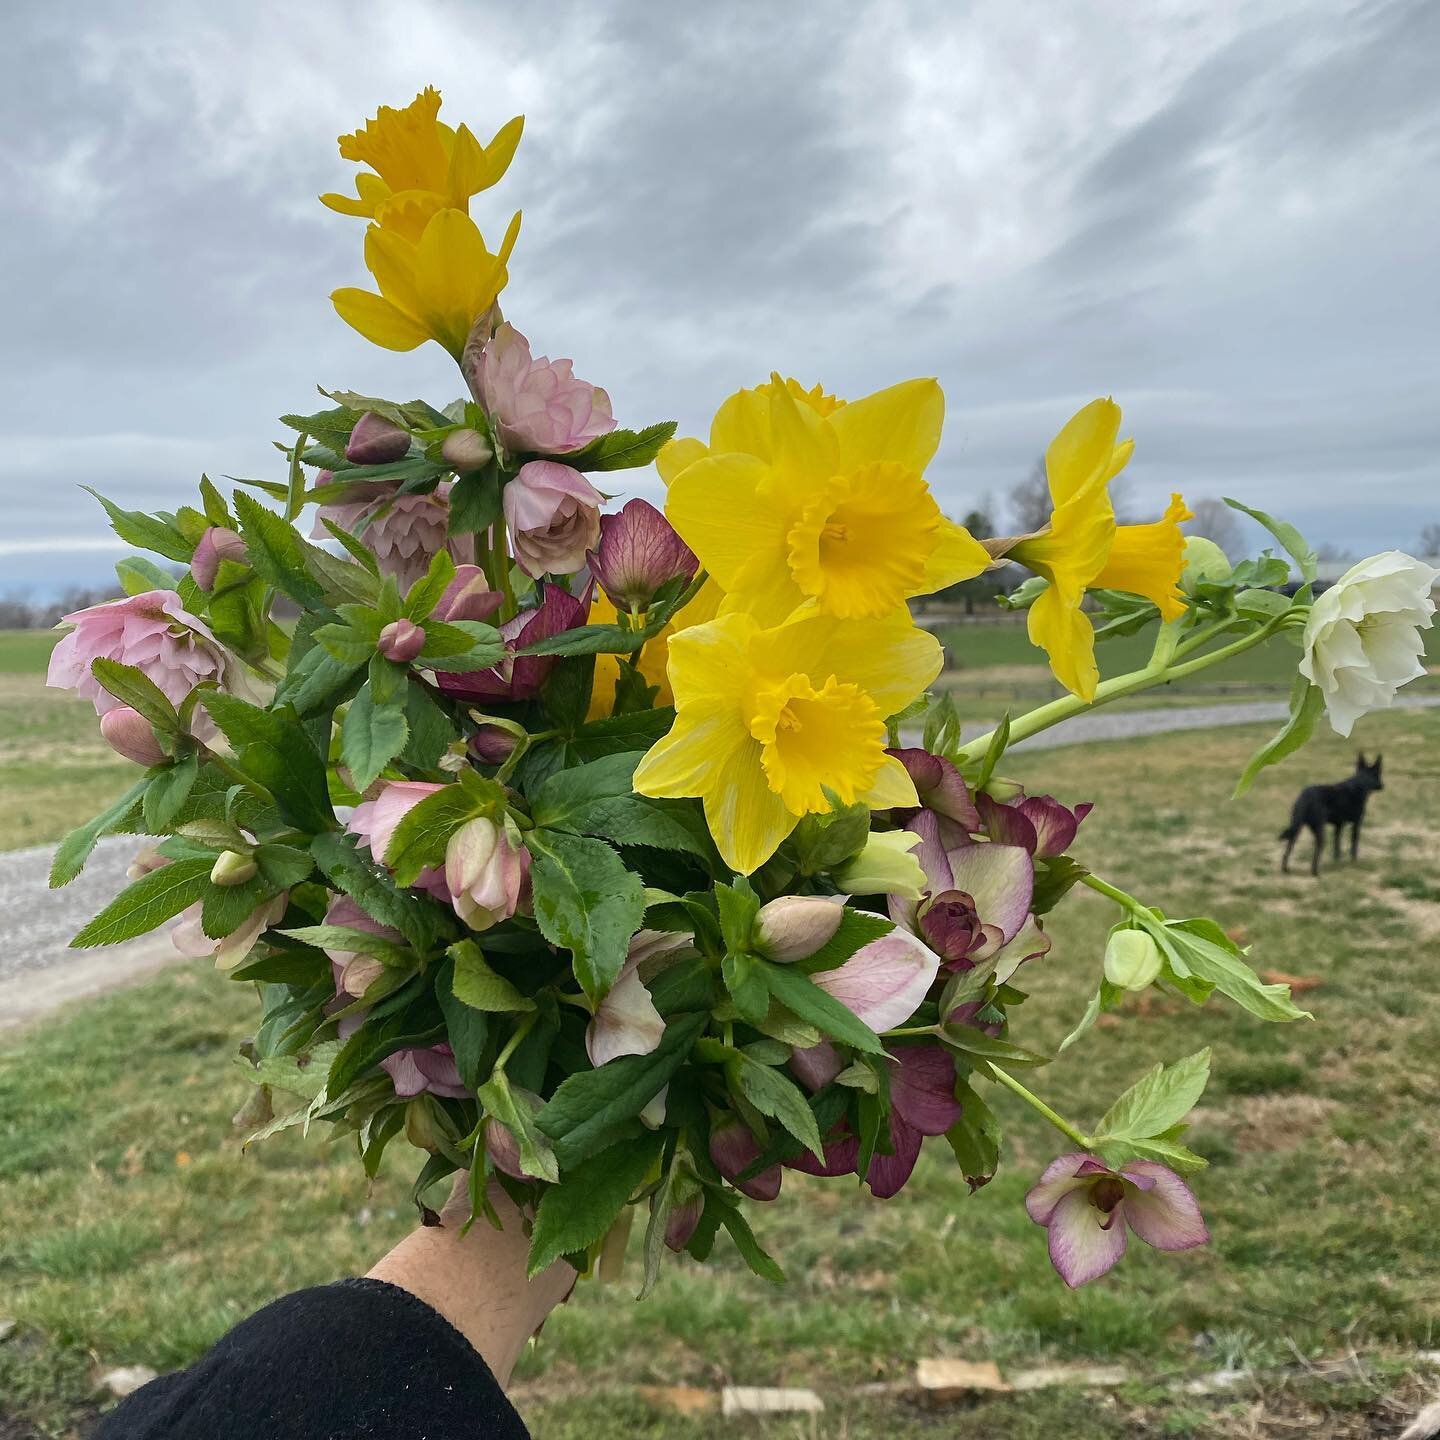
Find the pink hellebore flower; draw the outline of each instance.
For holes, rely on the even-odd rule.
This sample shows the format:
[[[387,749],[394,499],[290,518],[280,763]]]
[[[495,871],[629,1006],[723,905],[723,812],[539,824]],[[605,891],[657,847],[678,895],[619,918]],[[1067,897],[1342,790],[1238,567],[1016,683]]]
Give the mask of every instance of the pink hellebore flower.
[[[401,618],[388,624],[382,628],[377,641],[377,650],[383,658],[395,663],[407,664],[418,656],[426,643],[426,634],[423,628],[407,618]]]
[[[528,340],[510,324],[502,322],[490,339],[468,376],[475,394],[492,418],[500,440],[511,452],[558,454],[577,450],[616,426],[607,392],[573,376],[572,360],[533,359]]]
[[[380,1065],[392,1078],[397,1096],[406,1099],[425,1092],[449,1098],[468,1098],[471,1093],[461,1082],[450,1045],[443,1042],[431,1047],[403,1049],[381,1059]]]
[[[890,898],[890,917],[936,946],[949,967],[969,968],[1017,937],[1029,917],[1034,885],[1033,861],[1023,846],[999,843],[964,843],[946,848],[940,819],[932,812],[922,810],[906,827],[922,839],[915,853],[927,877],[928,891],[917,904],[895,895]]]
[[[777,963],[791,963],[812,956],[833,938],[844,917],[844,901],[841,897],[815,896],[781,896],[762,905],[756,916],[751,941],[763,957]]]
[[[383,967],[370,956],[358,951],[347,951],[325,946],[325,952],[330,959],[337,996],[345,1003],[361,997]],[[405,943],[400,932],[374,919],[348,895],[337,895],[331,900],[324,917],[325,924],[358,931],[395,943]]]
[[[230,970],[244,961],[265,930],[282,920],[288,904],[288,892],[284,892],[254,909],[230,935],[218,938],[207,937],[202,927],[201,904],[197,902],[182,912],[171,932],[172,943],[181,954],[191,958],[213,958],[216,970]]]
[[[372,411],[365,411],[354,425],[346,446],[345,458],[355,465],[379,465],[397,462],[405,457],[410,448],[411,436],[406,430]]]
[[[413,781],[386,781],[373,797],[356,806],[347,824],[347,829],[369,848],[372,858],[383,865],[385,853],[400,821],[409,810],[427,796],[444,788],[441,784]],[[414,883],[414,888],[422,889],[449,904],[451,898],[443,870],[430,866],[421,872]]]
[[[1070,809],[1048,795],[1024,797],[1002,804],[983,794],[976,798],[984,829],[995,842],[1023,847],[1036,859],[1045,859],[1061,854],[1073,843],[1079,824],[1093,808],[1093,803],[1082,803]]]
[[[444,876],[450,900],[457,914],[471,930],[484,931],[516,914],[528,892],[530,856],[516,833],[505,824],[483,817],[468,821],[451,836],[447,845]]]
[[[518,656],[512,653],[585,623],[589,607],[588,599],[578,599],[559,587],[546,584],[538,607],[518,613],[499,628],[509,654],[493,669],[464,673],[438,672],[436,678],[441,691],[458,700],[479,702],[528,700],[537,695],[556,662],[556,657]]]
[[[1047,1227],[1050,1259],[1063,1281],[1073,1289],[1108,1272],[1126,1251],[1126,1225],[1145,1243],[1163,1250],[1183,1250],[1207,1243],[1210,1237],[1194,1195],[1180,1177],[1158,1161],[1128,1160],[1115,1171],[1090,1155],[1075,1152],[1052,1161],[1024,1201],[1031,1220]]]
[[[924,1044],[895,1049],[891,1055],[897,1063],[890,1076],[890,1135],[892,1155],[874,1154],[865,1179],[873,1194],[882,1200],[894,1196],[906,1184],[917,1162],[924,1137],[944,1134],[961,1118],[962,1106],[955,1096],[956,1071],[951,1053],[939,1044]]]
[[[639,972],[642,965],[693,945],[693,935],[688,932],[670,932],[642,929],[631,938],[626,960],[615,981],[598,1006],[586,1032],[586,1049],[593,1066],[599,1067],[620,1056],[650,1054],[659,1046],[664,1032],[664,1020],[656,1009]]]
[[[211,681],[223,689],[245,689],[235,658],[221,645],[203,621],[186,611],[175,591],[157,590],[86,608],[63,617],[63,622],[76,627],[58,641],[51,655],[46,682],[50,687],[70,689],[93,703],[98,716],[121,707],[121,702],[106,691],[90,671],[94,659],[106,658],[137,667],[178,707],[200,682]],[[197,714],[194,733],[203,740],[216,732],[204,714]]]
[[[950,843],[963,843],[955,828],[964,833],[973,833],[981,828],[980,818],[969,790],[958,768],[949,760],[918,748],[892,749],[886,753],[900,760],[914,784],[922,807],[953,823],[946,837]],[[897,818],[911,818],[915,812],[910,811]]]
[[[502,499],[505,520],[519,567],[534,579],[546,574],[567,574],[578,570],[601,535],[599,508],[604,498],[575,468],[553,461],[529,461],[504,488]]]
[[[709,1147],[710,1158],[720,1172],[745,1195],[758,1201],[771,1201],[778,1197],[782,1181],[781,1167],[778,1163],[743,1181],[737,1179],[759,1156],[760,1150],[748,1127],[734,1115],[726,1114],[711,1129]]]
[[[865,945],[838,967],[810,975],[811,982],[839,1001],[877,1033],[896,1027],[912,1016],[926,996],[939,970],[940,958],[911,933],[899,927]]]
[[[434,618],[443,622],[468,621],[487,622],[503,603],[502,592],[490,589],[484,571],[478,566],[471,564],[461,564],[456,567],[455,576],[445,590],[433,613]]]
[[[473,536],[453,537],[448,534],[448,484],[440,484],[430,494],[398,494],[393,486],[356,486],[364,498],[320,506],[312,535],[319,540],[329,535],[322,522],[327,519],[356,536],[376,556],[382,574],[393,576],[403,592],[426,573],[433,555],[447,549],[457,561],[473,561]]]
[[[659,510],[643,499],[635,498],[626,503],[618,513],[601,516],[599,545],[589,554],[590,569],[618,611],[647,608],[658,589],[679,576],[692,580],[698,568],[698,559]]]
[[[132,708],[123,705],[106,711],[100,718],[99,726],[102,737],[117,754],[137,764],[148,767],[164,763],[167,757],[156,736],[152,724]]]
[[[206,530],[197,544],[191,559],[191,574],[197,585],[207,593],[214,589],[221,563],[227,561],[243,564],[247,558],[247,549],[241,536],[231,528],[220,526],[213,526]]]

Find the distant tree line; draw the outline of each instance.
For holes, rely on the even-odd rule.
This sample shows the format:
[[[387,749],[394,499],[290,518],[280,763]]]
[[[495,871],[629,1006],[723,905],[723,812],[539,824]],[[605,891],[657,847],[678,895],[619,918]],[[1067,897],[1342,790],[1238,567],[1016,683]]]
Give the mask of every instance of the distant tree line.
[[[58,599],[41,603],[14,596],[0,598],[0,630],[35,629],[52,628],[65,615],[92,605],[117,598],[123,593],[118,585],[113,584],[106,587],[71,586]]]

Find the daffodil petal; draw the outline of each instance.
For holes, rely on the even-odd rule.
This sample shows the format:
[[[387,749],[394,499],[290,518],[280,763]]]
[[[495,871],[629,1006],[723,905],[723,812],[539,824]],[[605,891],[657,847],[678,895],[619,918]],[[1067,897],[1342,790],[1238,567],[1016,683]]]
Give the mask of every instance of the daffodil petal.
[[[724,861],[741,874],[750,874],[772,856],[798,823],[800,818],[789,811],[782,800],[767,784],[760,763],[761,745],[752,740],[734,752],[719,775],[718,783],[704,794],[706,823]]]
[[[785,519],[761,495],[769,471],[763,462],[749,454],[713,454],[690,465],[672,481],[666,500],[665,513],[678,533],[724,590],[732,592],[745,566],[760,555],[784,571]]]
[[[689,626],[674,636],[669,646],[669,675],[679,705],[687,706],[693,702],[736,694],[737,678],[749,672],[748,646],[755,631],[755,623],[748,615],[720,615],[710,622]]]
[[[1110,473],[1121,417],[1120,407],[1110,398],[1093,400],[1075,414],[1062,428],[1046,450],[1045,464],[1053,503],[1057,507],[1063,504],[1090,480],[1100,474]]]
[[[707,446],[696,437],[679,437],[668,442],[662,448],[655,462],[658,473],[667,487],[672,484],[676,477],[692,464],[706,457],[710,452]]]
[[[426,328],[378,294],[354,288],[342,288],[332,293],[331,299],[339,316],[373,343],[392,350],[403,351],[412,350],[430,338]]]
[[[953,584],[973,578],[984,572],[991,563],[991,556],[982,544],[972,536],[968,530],[947,518],[943,518],[935,546],[927,561],[921,593],[932,593]]]
[[[1068,603],[1052,583],[1031,605],[1027,619],[1027,629],[1031,642],[1046,652],[1055,677],[1069,691],[1087,702],[1093,699],[1099,680],[1098,668],[1094,656],[1094,636],[1092,624],[1076,603]]]
[[[892,755],[887,754],[869,790],[858,798],[874,809],[883,809],[918,806],[920,802],[912,779],[902,763]]]
[[[1104,566],[1093,582],[1094,587],[1115,589],[1143,596],[1157,605],[1164,620],[1174,620],[1185,613],[1186,603],[1178,592],[1179,577],[1183,568],[1185,539],[1179,525],[1192,517],[1182,497],[1177,493],[1172,496],[1163,519],[1147,524],[1118,526]]]
[[[839,447],[830,422],[820,416],[808,405],[798,404],[778,374],[773,376],[770,392],[770,421],[771,463],[789,508],[797,512],[824,487],[838,469]]]
[[[742,389],[729,397],[722,403],[712,422],[710,436],[710,449],[717,453],[740,452],[766,460],[771,458],[770,399],[768,394],[752,389]]]
[[[839,408],[829,418],[829,426],[838,440],[840,468],[847,471],[866,464],[888,461],[898,462],[917,473],[923,473],[938,448],[944,417],[944,393],[934,378],[920,378],[897,384]]]
[[[656,798],[678,798],[703,794],[708,798],[721,784],[735,754],[754,752],[754,774],[761,787],[765,786],[759,763],[759,746],[751,739],[733,702],[719,699],[694,702],[679,714],[670,732],[650,749],[635,770],[633,784],[636,793]]]

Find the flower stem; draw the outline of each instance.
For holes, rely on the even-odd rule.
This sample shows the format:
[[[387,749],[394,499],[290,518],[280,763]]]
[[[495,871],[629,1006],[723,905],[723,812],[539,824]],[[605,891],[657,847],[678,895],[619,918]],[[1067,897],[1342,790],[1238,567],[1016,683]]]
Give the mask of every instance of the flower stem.
[[[1146,908],[1124,891],[1093,874],[1087,874],[1081,878],[1081,883],[1093,890],[1108,897],[1123,908],[1137,910]]]
[[[532,1010],[521,1019],[494,1063],[494,1070],[503,1071],[506,1063],[537,1021],[540,1012]]]
[[[998,1081],[1025,1101],[1055,1127],[1083,1149],[1090,1149],[1090,1138],[1061,1116],[1011,1075],[998,1067],[992,1066],[991,1071]]]
[[[271,803],[273,798],[270,792],[257,781],[247,775],[231,761],[212,750],[206,750],[208,761],[235,783],[243,787],[267,803]]]

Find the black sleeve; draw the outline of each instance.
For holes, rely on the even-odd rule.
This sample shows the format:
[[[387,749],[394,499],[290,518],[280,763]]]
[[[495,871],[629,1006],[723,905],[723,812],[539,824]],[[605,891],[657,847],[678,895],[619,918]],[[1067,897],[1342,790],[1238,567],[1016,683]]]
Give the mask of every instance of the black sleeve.
[[[380,1440],[529,1440],[529,1433],[477,1351],[439,1314],[410,1293],[381,1281],[358,1279],[301,1291],[277,1300],[235,1327],[193,1366],[144,1385],[101,1421],[91,1440],[349,1440],[356,1436]]]

